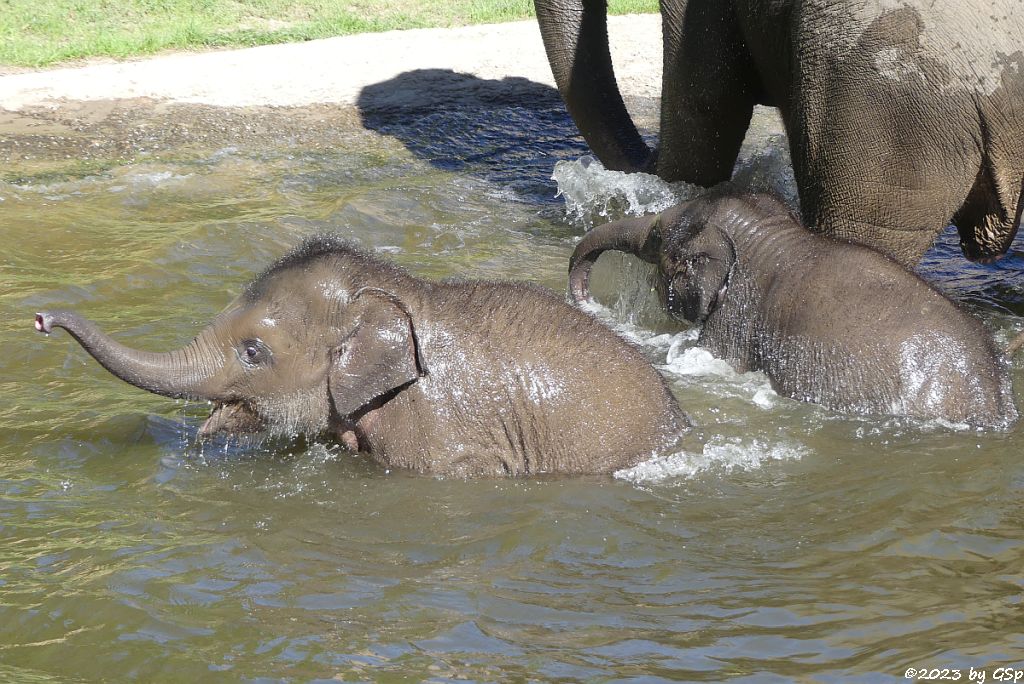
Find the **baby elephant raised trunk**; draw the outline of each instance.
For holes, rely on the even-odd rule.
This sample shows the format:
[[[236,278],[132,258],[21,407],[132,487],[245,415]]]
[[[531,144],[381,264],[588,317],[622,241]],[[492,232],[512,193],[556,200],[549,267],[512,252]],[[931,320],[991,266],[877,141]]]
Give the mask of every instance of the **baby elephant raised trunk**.
[[[198,338],[184,348],[165,353],[157,353],[135,350],[122,345],[105,334],[92,322],[71,311],[37,312],[35,319],[35,329],[48,335],[56,327],[65,329],[92,356],[106,369],[119,378],[137,387],[157,394],[174,398],[212,399],[200,391],[201,386],[212,374],[216,367],[215,354]]]
[[[569,273],[569,286],[572,297],[578,303],[590,300],[589,283],[590,269],[604,251],[614,250],[631,254],[649,263],[656,264],[661,245],[661,238],[659,228],[660,216],[645,216],[618,220],[596,227],[586,234],[578,244],[570,260]]]

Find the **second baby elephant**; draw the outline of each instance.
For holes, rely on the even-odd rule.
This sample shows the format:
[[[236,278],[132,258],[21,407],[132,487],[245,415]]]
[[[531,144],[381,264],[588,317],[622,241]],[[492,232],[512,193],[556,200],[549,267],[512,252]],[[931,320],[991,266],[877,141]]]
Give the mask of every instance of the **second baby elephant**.
[[[868,248],[815,235],[803,228],[780,201],[770,196],[742,194],[726,187],[652,216],[617,221],[595,228],[580,241],[570,263],[570,289],[577,302],[588,298],[589,269],[604,250],[621,250],[658,266],[658,287],[669,315],[702,325],[698,343],[741,370],[763,370],[779,394],[846,412],[865,414],[893,414],[966,423],[976,426],[1008,428],[1017,418],[1008,371],[984,325],[896,262]]]
[[[259,431],[333,435],[354,451],[365,452],[385,466],[458,476],[602,473],[628,467],[673,444],[688,424],[665,382],[640,351],[545,289],[524,284],[471,281],[432,282],[419,279],[338,239],[324,236],[311,238],[260,275],[240,297],[183,349],[161,354],[132,350],[107,337],[94,324],[69,311],[37,313],[36,329],[48,333],[57,326],[65,329],[108,371],[137,387],[162,395],[212,401],[215,408],[200,433]]]

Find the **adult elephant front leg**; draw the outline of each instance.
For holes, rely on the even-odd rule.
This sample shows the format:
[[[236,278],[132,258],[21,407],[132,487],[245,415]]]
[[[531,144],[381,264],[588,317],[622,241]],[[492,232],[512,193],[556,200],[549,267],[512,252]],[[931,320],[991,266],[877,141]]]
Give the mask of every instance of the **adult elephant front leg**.
[[[607,6],[605,0],[535,0],[535,6],[545,48],[557,86],[571,116],[593,152],[607,168],[627,172],[650,170],[654,156],[639,134],[625,106],[615,78],[609,47],[607,28]]]
[[[708,187],[729,180],[756,103],[772,104],[759,80],[732,3],[675,0],[661,3],[664,49],[660,134],[658,148],[657,175],[668,181],[684,181]]]

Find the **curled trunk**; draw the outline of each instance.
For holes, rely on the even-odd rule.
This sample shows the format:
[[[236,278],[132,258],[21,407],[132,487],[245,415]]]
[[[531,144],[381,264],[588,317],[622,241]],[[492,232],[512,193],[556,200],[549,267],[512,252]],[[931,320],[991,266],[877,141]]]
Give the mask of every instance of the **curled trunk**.
[[[66,311],[36,313],[35,326],[38,331],[48,334],[56,327],[64,328],[92,356],[106,369],[119,378],[137,387],[157,394],[174,398],[209,399],[215,398],[202,391],[202,386],[223,364],[223,359],[198,337],[185,347],[166,353],[145,352],[129,348],[117,342],[102,332],[94,323],[72,312]]]
[[[660,237],[657,227],[659,218],[647,216],[616,221],[596,227],[586,234],[578,244],[570,260],[569,275],[570,291],[574,300],[579,303],[590,299],[589,286],[589,277],[592,266],[603,252],[610,250],[620,251],[634,255],[649,263],[656,264],[660,247]]]

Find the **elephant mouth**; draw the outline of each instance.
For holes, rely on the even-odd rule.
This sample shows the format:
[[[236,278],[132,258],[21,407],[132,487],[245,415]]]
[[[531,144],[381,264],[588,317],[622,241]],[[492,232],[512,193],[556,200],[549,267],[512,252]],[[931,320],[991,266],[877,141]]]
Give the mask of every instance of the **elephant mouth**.
[[[198,437],[202,439],[221,433],[240,434],[261,432],[264,428],[264,423],[249,404],[245,402],[237,401],[236,402],[216,403],[210,415],[199,429]]]

